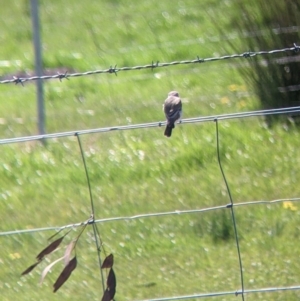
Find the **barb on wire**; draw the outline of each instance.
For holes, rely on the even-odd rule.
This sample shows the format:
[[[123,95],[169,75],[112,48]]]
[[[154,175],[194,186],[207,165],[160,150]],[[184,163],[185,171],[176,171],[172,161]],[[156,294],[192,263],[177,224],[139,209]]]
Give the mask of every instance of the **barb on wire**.
[[[252,54],[253,53],[249,51],[244,53],[243,52],[243,57],[246,58],[250,58]]]
[[[118,71],[116,67],[118,66],[116,64],[115,67],[110,66],[108,73],[114,73],[117,77],[117,71]]]
[[[67,71],[64,73],[58,73],[58,78],[61,83],[62,79],[66,79],[69,80],[67,73]]]
[[[153,72],[153,69],[158,67],[159,61],[155,62],[157,63],[155,65],[153,61],[152,60],[152,65],[151,69]]]
[[[205,60],[201,58],[200,59],[198,55],[197,58],[198,63],[203,63],[204,61]]]
[[[23,80],[21,78],[13,76],[13,79],[12,83],[13,81],[16,85],[20,83],[23,87],[24,85],[23,84]]]
[[[114,73],[116,76],[118,72],[125,71],[131,71],[145,69],[149,69],[153,70],[154,68],[163,67],[168,67],[177,65],[194,64],[223,60],[241,58],[247,58],[262,55],[270,55],[278,53],[289,52],[299,52],[299,47],[294,42],[294,47],[278,49],[271,50],[267,51],[247,52],[239,54],[234,54],[216,57],[209,57],[204,59],[200,59],[197,55],[197,59],[191,60],[175,61],[171,62],[159,63],[159,60],[155,65],[152,60],[152,64],[117,68],[116,64],[114,68],[111,65],[109,69],[89,71],[84,72],[80,73],[60,74],[52,75],[38,76],[19,78],[13,77],[13,79],[5,80],[1,80],[0,84],[17,83],[22,83],[27,81],[31,81],[41,79],[41,80],[56,79],[75,77],[91,75],[107,73]]]
[[[239,262],[240,270],[241,285],[242,289],[240,293],[242,297],[242,300],[244,301],[244,283],[243,268],[239,243],[237,228],[234,210],[233,207],[233,201],[230,189],[222,166],[220,154],[219,130],[218,123],[218,119],[215,119],[216,127],[217,152],[218,162],[222,175],[224,181],[226,186],[230,201],[231,205],[229,208],[231,209],[231,212],[234,229],[235,234],[236,244]],[[236,292],[236,297],[239,293],[240,292]]]
[[[294,50],[296,53],[300,51],[300,47],[295,44],[297,43],[292,44],[294,45],[295,50]]]

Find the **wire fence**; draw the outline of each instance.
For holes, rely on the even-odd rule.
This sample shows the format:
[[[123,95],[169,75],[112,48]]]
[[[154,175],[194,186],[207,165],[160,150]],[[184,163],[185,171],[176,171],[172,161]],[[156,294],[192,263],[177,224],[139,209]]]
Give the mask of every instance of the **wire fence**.
[[[52,230],[59,231],[66,229],[88,225],[92,226],[95,239],[95,243],[98,255],[99,266],[101,266],[100,250],[103,244],[99,232],[97,228],[97,224],[112,222],[118,222],[148,218],[169,216],[171,215],[176,216],[185,214],[206,213],[210,211],[224,210],[229,209],[231,213],[232,225],[234,229],[234,233],[240,277],[240,289],[233,291],[213,292],[152,299],[154,301],[167,301],[202,298],[228,296],[226,295],[240,296],[243,301],[245,300],[245,295],[260,293],[300,290],[300,286],[290,286],[250,289],[245,289],[244,280],[243,257],[240,248],[240,240],[235,215],[235,208],[243,206],[264,205],[268,205],[290,201],[291,202],[296,202],[300,201],[300,196],[295,198],[285,199],[250,201],[239,203],[235,203],[231,194],[231,189],[222,165],[222,160],[220,154],[221,145],[219,139],[220,134],[219,129],[219,123],[226,120],[273,115],[288,115],[300,112],[300,106],[295,107],[253,111],[218,115],[204,116],[182,119],[180,124],[206,123],[211,122],[215,122],[216,152],[216,156],[218,161],[220,172],[223,178],[229,198],[229,203],[217,206],[187,210],[174,210],[161,212],[143,213],[131,216],[119,216],[99,219],[95,219],[95,210],[91,183],[89,177],[89,171],[85,159],[85,154],[82,147],[81,138],[82,135],[88,135],[106,133],[114,131],[120,131],[140,129],[146,129],[163,126],[167,123],[165,121],[117,126],[84,130],[78,130],[40,135],[0,139],[0,145],[5,145],[15,143],[20,143],[38,140],[52,139],[75,136],[79,146],[89,192],[91,209],[92,214],[90,219],[84,222],[79,222],[72,224],[39,228],[15,230],[0,232],[0,236],[21,235],[21,234],[48,231]],[[6,80],[1,80],[0,84],[23,84],[28,81],[58,79],[60,80],[84,76],[100,74],[117,74],[124,71],[133,71],[145,69],[154,69],[181,65],[198,64],[223,60],[247,58],[248,59],[257,56],[273,55],[279,53],[289,52],[296,53],[300,52],[300,47],[295,44],[293,47],[267,51],[247,52],[239,54],[234,54],[216,57],[204,58],[197,57],[196,59],[161,63],[157,61],[150,64],[127,67],[123,67],[111,66],[107,69],[72,73],[60,73],[52,75],[24,77],[16,77]],[[103,290],[105,290],[104,279],[102,272],[100,273]]]
[[[81,135],[104,133],[115,131],[121,131],[139,129],[145,129],[157,127],[161,127],[166,125],[166,121],[158,121],[156,122],[146,123],[126,125],[92,129],[82,130],[77,130],[65,132],[53,133],[46,134],[11,138],[0,139],[0,145],[12,143],[19,143],[38,140],[60,138]],[[227,114],[206,116],[202,116],[190,118],[182,119],[179,123],[183,124],[202,123],[207,122],[235,119],[274,115],[287,115],[296,113],[300,113],[300,107],[298,106],[296,107],[282,108],[278,109],[260,110],[254,111],[233,113]]]
[[[24,229],[10,231],[0,232],[0,236],[6,236],[54,230],[59,231],[70,228],[86,225],[92,225],[95,238],[95,242],[98,253],[99,265],[101,266],[100,250],[102,246],[100,235],[96,225],[102,223],[142,219],[146,218],[170,216],[171,215],[178,216],[184,214],[206,213],[210,211],[225,210],[230,210],[236,245],[240,276],[240,289],[233,291],[214,292],[204,293],[197,293],[190,295],[181,295],[179,296],[150,299],[156,301],[167,301],[227,296],[229,295],[240,296],[242,300],[245,300],[245,296],[250,294],[300,290],[300,286],[275,287],[251,289],[245,289],[244,280],[243,258],[240,248],[240,240],[235,215],[235,209],[242,206],[267,205],[285,202],[287,201],[296,202],[300,201],[300,197],[288,199],[266,200],[251,201],[239,203],[235,203],[232,197],[226,174],[222,166],[222,160],[220,154],[221,145],[219,139],[220,134],[218,124],[223,121],[232,119],[283,114],[290,114],[300,112],[300,107],[295,107],[291,108],[286,108],[245,112],[241,113],[226,114],[214,116],[203,116],[195,118],[182,119],[182,124],[194,123],[215,122],[216,150],[216,154],[219,166],[229,197],[229,203],[217,206],[187,210],[176,210],[163,212],[143,213],[131,216],[119,216],[102,219],[94,219],[95,213],[93,196],[92,195],[92,189],[89,177],[89,171],[85,161],[85,156],[80,139],[81,135],[89,134],[102,133],[113,131],[117,131],[139,129],[145,129],[164,125],[166,122],[156,122],[115,127],[94,129],[82,131],[63,132],[51,134],[5,139],[0,139],[0,145],[45,139],[59,138],[70,136],[76,136],[80,150],[87,181],[90,197],[92,214],[90,219],[83,223],[76,223],[67,225],[42,228]],[[104,291],[104,282],[102,273],[101,272],[102,286]]]
[[[214,211],[222,209],[227,209],[233,207],[239,207],[255,205],[270,205],[279,203],[290,202],[296,202],[300,201],[300,197],[298,198],[291,198],[272,200],[265,200],[249,201],[240,203],[226,204],[219,206],[187,210],[178,210],[162,212],[147,213],[130,216],[121,216],[98,219],[96,219],[92,222],[99,224],[113,222],[118,222],[134,220],[157,217],[172,216],[172,215],[177,216],[185,214],[192,214],[205,213],[210,211]],[[22,234],[41,232],[48,231],[59,231],[63,230],[82,226],[86,224],[91,224],[90,220],[85,222],[80,222],[72,224],[57,226],[46,227],[42,228],[24,229],[8,231],[0,232],[0,236],[6,236]]]

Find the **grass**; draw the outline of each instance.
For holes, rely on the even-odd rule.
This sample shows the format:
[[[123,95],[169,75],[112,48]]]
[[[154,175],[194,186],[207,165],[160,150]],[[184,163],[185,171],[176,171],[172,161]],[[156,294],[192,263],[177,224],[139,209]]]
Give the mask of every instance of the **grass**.
[[[145,1],[124,4],[120,1],[91,1],[87,4],[76,0],[70,7],[61,1],[40,3],[44,62],[47,68],[82,71],[106,68],[116,65],[120,67],[200,57],[209,57],[223,54],[223,40],[212,41],[218,33],[206,11],[222,15],[219,23],[228,26],[230,17],[230,4],[211,1],[190,1],[182,3]],[[229,203],[228,195],[217,161],[215,123],[180,125],[176,126],[172,139],[165,139],[162,128],[143,129],[81,136],[87,163],[95,206],[96,219],[138,214],[211,207]],[[240,274],[230,211],[218,210],[204,213],[188,214],[101,223],[98,227],[107,252],[115,255],[114,269],[117,277],[116,301],[133,300],[220,291],[234,291],[240,288]],[[162,104],[169,90],[177,89],[183,97],[184,117],[220,114],[258,109],[257,100],[234,68],[234,60],[195,65],[119,73],[118,76],[107,74],[45,82],[46,126],[48,133],[164,120]],[[76,137],[47,140],[45,147],[37,142],[19,143],[1,146],[0,183],[1,231],[66,225],[86,220],[91,212],[89,194],[82,161]],[[262,118],[220,121],[220,155],[234,202],[239,202],[299,197],[300,192],[299,183],[299,129],[287,121],[268,129]],[[235,208],[243,264],[245,289],[298,285],[298,247],[300,210],[297,203],[279,203],[270,205],[254,205]],[[20,278],[20,273],[32,263],[35,257],[45,246],[52,231],[5,236],[1,236],[0,265],[0,284],[2,300],[20,299],[24,300],[99,300],[103,296],[92,229],[88,228],[79,241],[77,250],[78,266],[68,281],[56,294],[52,294],[52,286],[63,265],[54,267],[42,286],[38,285],[41,272],[46,264],[64,254],[62,249],[55,252],[28,276]],[[20,71],[29,73],[33,66],[29,9],[27,1],[3,2],[0,24],[3,31],[0,53],[2,75],[12,75]],[[12,85],[1,85],[0,120],[1,137],[6,138],[37,134],[35,85],[27,82],[24,87]],[[299,300],[299,291],[280,293],[247,295],[248,300]],[[75,228],[66,239],[66,243],[79,232]],[[237,299],[228,295],[225,300]]]

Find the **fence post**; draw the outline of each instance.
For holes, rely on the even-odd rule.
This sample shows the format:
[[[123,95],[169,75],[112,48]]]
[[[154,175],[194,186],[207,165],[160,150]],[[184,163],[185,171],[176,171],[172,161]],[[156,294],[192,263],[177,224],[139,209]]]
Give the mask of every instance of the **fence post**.
[[[31,9],[32,27],[33,35],[33,39],[35,58],[35,70],[36,76],[43,76],[42,53],[40,35],[39,13],[38,6],[38,0],[30,0]],[[38,126],[38,133],[41,135],[45,134],[45,118],[44,103],[43,84],[43,80],[38,79],[36,82],[37,84],[37,104]]]

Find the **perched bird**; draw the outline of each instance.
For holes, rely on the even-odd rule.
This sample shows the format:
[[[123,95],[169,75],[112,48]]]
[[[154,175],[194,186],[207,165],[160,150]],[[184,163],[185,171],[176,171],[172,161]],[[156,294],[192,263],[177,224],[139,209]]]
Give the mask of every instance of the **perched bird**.
[[[180,120],[182,113],[182,105],[181,100],[177,91],[172,91],[168,93],[168,96],[164,103],[163,108],[167,121],[166,129],[165,130],[164,135],[171,138],[172,130],[175,126],[175,122],[179,120]]]

